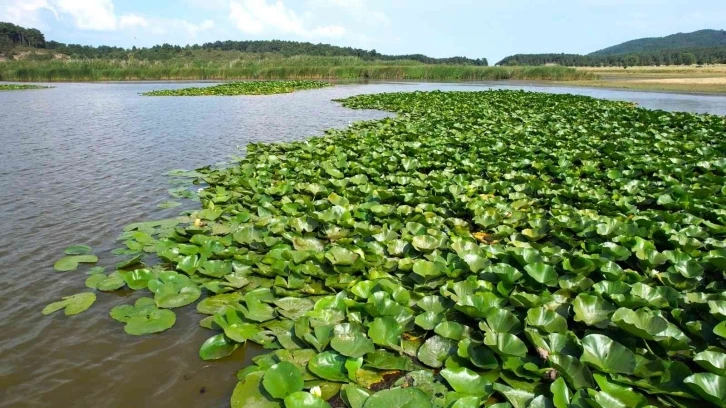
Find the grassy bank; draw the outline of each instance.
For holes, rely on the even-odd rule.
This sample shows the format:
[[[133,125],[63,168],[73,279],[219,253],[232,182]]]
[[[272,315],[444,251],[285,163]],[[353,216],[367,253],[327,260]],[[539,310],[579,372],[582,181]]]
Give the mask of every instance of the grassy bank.
[[[275,60],[243,60],[225,63],[198,63],[111,61],[12,61],[0,62],[0,81],[116,81],[139,80],[175,80],[310,79],[353,80],[363,79],[382,80],[466,81],[489,80],[586,80],[594,78],[593,74],[564,67],[484,67],[472,66],[428,65],[402,60],[399,65],[377,61],[363,61],[356,58],[318,58],[294,58]]]

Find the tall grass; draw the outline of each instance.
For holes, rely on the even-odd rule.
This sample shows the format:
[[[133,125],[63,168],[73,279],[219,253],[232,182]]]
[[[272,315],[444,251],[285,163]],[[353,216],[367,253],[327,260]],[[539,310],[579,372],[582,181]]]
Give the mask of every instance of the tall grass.
[[[286,58],[240,58],[234,61],[222,62],[167,61],[163,62],[92,60],[48,61],[10,61],[0,62],[0,81],[52,82],[57,81],[115,81],[138,80],[223,80],[246,79],[322,79],[357,80],[361,79],[382,80],[464,81],[494,80],[582,80],[594,78],[594,74],[564,67],[553,66],[531,67],[494,67],[427,65],[412,61],[366,61],[353,57],[310,57],[303,56]]]

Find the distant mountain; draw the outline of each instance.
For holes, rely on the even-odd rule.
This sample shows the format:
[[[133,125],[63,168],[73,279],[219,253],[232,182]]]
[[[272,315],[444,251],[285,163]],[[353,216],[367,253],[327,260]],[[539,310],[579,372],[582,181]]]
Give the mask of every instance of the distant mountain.
[[[588,54],[590,56],[605,56],[631,54],[646,53],[667,50],[682,49],[716,47],[726,47],[726,31],[720,30],[705,29],[689,33],[679,33],[663,37],[643,38],[629,41]]]

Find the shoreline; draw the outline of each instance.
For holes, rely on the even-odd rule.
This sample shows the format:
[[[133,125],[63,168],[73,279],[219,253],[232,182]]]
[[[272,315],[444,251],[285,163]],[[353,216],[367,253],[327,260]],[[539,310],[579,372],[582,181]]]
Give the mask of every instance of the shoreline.
[[[669,87],[664,87],[659,83],[632,83],[610,79],[561,81],[553,80],[502,79],[476,80],[434,80],[412,79],[385,79],[363,80],[341,79],[324,79],[336,85],[350,85],[388,83],[408,84],[425,83],[441,83],[467,85],[478,85],[489,84],[497,86],[532,86],[555,87],[568,87],[602,89],[608,89],[622,91],[659,93],[706,96],[726,96],[726,87],[711,90],[707,89],[695,89],[684,84],[675,84]],[[274,81],[266,79],[251,79],[160,79],[138,80],[61,81],[0,81],[0,85],[5,84],[143,84],[216,84],[228,82],[267,81]]]

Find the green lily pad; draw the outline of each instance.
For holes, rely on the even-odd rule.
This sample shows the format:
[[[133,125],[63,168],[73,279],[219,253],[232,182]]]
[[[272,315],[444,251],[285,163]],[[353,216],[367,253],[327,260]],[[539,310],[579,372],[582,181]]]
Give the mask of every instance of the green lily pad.
[[[64,253],[67,255],[90,255],[94,252],[90,246],[82,245],[74,245],[65,249]]]
[[[69,316],[78,314],[88,309],[96,300],[96,294],[89,292],[85,292],[61,298],[64,299],[63,300],[49,304],[43,308],[42,313],[44,316],[55,312],[64,308],[65,315]]]
[[[426,394],[417,388],[411,387],[409,388],[399,388],[381,391],[369,397],[364,404],[362,408],[388,408],[392,407],[405,408],[431,408],[432,404]]]
[[[72,271],[77,269],[80,263],[95,263],[98,261],[98,257],[94,255],[73,255],[71,256],[67,256],[57,261],[54,265],[54,270],[61,272]]]
[[[165,308],[176,308],[188,305],[196,301],[201,296],[201,291],[197,285],[189,277],[170,271],[166,271],[158,273],[158,279],[153,279],[148,281],[148,289],[155,294],[154,299],[158,307]]]
[[[266,370],[263,379],[263,385],[270,395],[276,398],[284,399],[292,394],[296,393],[303,390],[304,382],[303,377],[299,369],[293,363],[282,361]]]
[[[157,308],[153,300],[149,298],[139,298],[133,306],[129,305],[122,305],[114,307],[109,314],[113,319],[126,324],[124,328],[125,332],[129,334],[138,336],[142,335],[162,332],[167,330],[173,326],[176,320],[176,315],[171,311]]]

